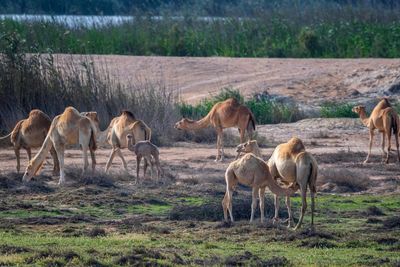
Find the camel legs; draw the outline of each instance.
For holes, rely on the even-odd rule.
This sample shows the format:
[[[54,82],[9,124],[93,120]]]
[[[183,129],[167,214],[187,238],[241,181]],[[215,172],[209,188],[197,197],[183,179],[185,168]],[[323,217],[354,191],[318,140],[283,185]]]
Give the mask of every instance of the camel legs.
[[[92,164],[92,172],[96,171],[95,170],[96,163],[95,152],[94,150],[90,149],[91,158]]]
[[[274,197],[274,198],[275,214],[273,220],[274,223],[278,223],[279,221],[279,196],[275,194]]]
[[[310,190],[311,206],[311,226],[313,229],[314,225],[314,219],[315,203],[315,192],[314,194],[313,190]]]
[[[60,145],[56,147],[55,146],[56,153],[57,151],[57,156],[59,161],[60,169],[60,176],[59,183],[57,184],[61,185],[65,183],[64,163],[64,146]]]
[[[294,226],[294,222],[293,215],[291,208],[290,196],[286,196],[285,200],[286,208],[287,206],[288,216],[288,225],[287,227],[289,228]]]
[[[368,163],[370,157],[372,145],[374,134],[373,130],[371,129],[370,130],[369,148],[369,151],[366,159],[365,159],[364,163]]]
[[[105,172],[106,172],[106,174],[111,166],[113,160],[116,154],[117,155],[121,158],[121,159],[123,163],[125,170],[127,170],[127,164],[124,158],[123,159],[122,151],[121,153],[120,148],[113,148],[113,150],[112,150],[106,165]]]
[[[88,148],[86,146],[82,146],[82,151],[84,164],[82,172],[82,176],[87,170],[88,166],[89,165],[87,152]]]
[[[250,222],[253,222],[254,218],[255,208],[256,210],[257,204],[257,197],[258,189],[260,188],[254,187],[252,189],[252,198],[251,211],[251,215]]]
[[[383,155],[384,158],[386,154],[385,149],[385,134],[386,133],[382,132],[382,136],[381,147]]]
[[[259,189],[260,208],[261,216],[261,223],[263,223],[265,219],[264,211],[265,203],[265,189],[267,188],[263,187]]]
[[[20,171],[20,148],[14,148],[14,151],[16,156],[17,162],[17,166],[16,166],[18,174]]]
[[[223,130],[217,128],[217,155],[215,161],[223,161],[224,157],[223,139]]]
[[[301,214],[298,222],[294,230],[297,230],[301,226],[304,216],[305,212],[307,208],[307,203],[306,199],[307,191],[307,184],[305,183],[300,183],[301,196],[302,202]]]
[[[386,132],[388,140],[388,144],[387,149],[386,158],[385,162],[386,164],[389,163],[389,159],[391,147],[391,131],[390,127],[388,131],[386,131]]]
[[[31,152],[31,148],[27,147],[29,148],[25,148],[26,152],[27,152],[28,160],[30,161],[32,156]]]
[[[139,183],[139,171],[141,159],[142,158],[141,156],[137,156],[136,160],[137,160],[136,172],[137,174],[137,183]]]
[[[227,184],[227,187],[225,195],[222,201],[222,205],[224,214],[224,219],[227,223],[228,219],[228,211],[229,213],[230,219],[232,222],[234,221],[232,213],[232,199],[233,191]]]
[[[56,151],[53,146],[50,151],[50,153],[53,159],[53,175],[56,176],[59,174],[60,170],[59,162]]]
[[[400,162],[400,158],[399,145],[399,137],[397,133],[394,134],[395,138],[396,145],[398,158],[399,162]]]

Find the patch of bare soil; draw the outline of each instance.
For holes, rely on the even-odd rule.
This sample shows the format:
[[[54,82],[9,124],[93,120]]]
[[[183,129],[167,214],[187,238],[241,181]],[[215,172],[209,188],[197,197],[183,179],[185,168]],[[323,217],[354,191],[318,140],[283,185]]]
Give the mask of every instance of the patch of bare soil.
[[[400,62],[396,59],[282,59],[260,58],[229,58],[217,57],[201,58],[179,57],[153,57],[104,55],[92,57],[94,61],[107,67],[111,74],[121,81],[126,83],[137,80],[152,79],[157,82],[163,81],[170,88],[179,91],[183,100],[190,102],[197,102],[211,93],[217,93],[221,88],[231,86],[238,89],[245,95],[268,91],[269,94],[279,97],[285,97],[307,105],[314,105],[323,101],[348,99],[359,102],[369,102],[369,99],[387,95],[398,95],[399,72]],[[56,62],[61,65],[70,60],[79,61],[82,56],[56,55]]]

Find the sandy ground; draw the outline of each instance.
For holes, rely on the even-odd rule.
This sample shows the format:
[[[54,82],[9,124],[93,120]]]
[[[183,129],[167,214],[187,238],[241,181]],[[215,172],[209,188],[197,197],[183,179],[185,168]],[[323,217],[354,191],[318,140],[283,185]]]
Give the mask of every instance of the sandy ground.
[[[247,96],[266,91],[272,95],[288,97],[302,104],[313,105],[322,101],[331,100],[348,100],[365,102],[372,97],[387,95],[391,85],[400,82],[400,59],[281,59],[259,58],[233,58],[215,57],[205,58],[171,57],[113,56],[92,56],[91,58],[97,65],[107,69],[115,78],[127,84],[138,80],[142,81],[160,82],[172,90],[177,90],[185,101],[193,103],[216,92],[225,87],[232,87],[239,90]],[[76,61],[82,60],[82,56],[56,55],[56,61],[64,64],[72,59]]]
[[[368,144],[368,132],[358,119],[306,119],[296,123],[258,126],[258,134],[263,140],[264,147],[262,151],[264,159],[268,159],[276,145],[287,140],[293,136],[299,136],[304,142],[308,151],[316,156],[320,168],[319,185],[319,190],[334,193],[345,193],[339,189],[332,189],[329,184],[339,182],[333,180],[337,178],[346,180],[350,179],[357,181],[366,178],[368,184],[364,190],[359,190],[365,193],[400,193],[400,182],[399,178],[400,164],[396,162],[394,152],[392,152],[391,163],[386,165],[381,162],[380,137],[375,139],[371,164],[361,164],[365,158]],[[161,158],[163,169],[168,176],[173,176],[178,183],[186,179],[194,179],[200,182],[223,183],[225,170],[236,154],[234,147],[228,147],[226,151],[227,159],[223,162],[214,162],[216,150],[214,144],[200,144],[181,142],[172,147],[161,147]],[[0,152],[0,169],[4,174],[15,171],[15,158],[14,153],[10,148]],[[66,152],[66,162],[67,170],[73,168],[82,168],[82,157],[80,151],[71,149]],[[102,148],[96,152],[98,165],[97,170],[102,173],[111,149]],[[136,161],[134,155],[125,149],[123,153],[127,160],[129,168],[128,172],[134,181],[136,173]],[[120,159],[116,157],[110,172],[117,175],[124,174]],[[48,156],[48,162],[43,169],[44,175],[51,175],[52,163],[50,156]],[[26,166],[27,160],[26,154],[22,151],[22,170]],[[58,177],[53,177],[54,182],[57,182]],[[232,130],[231,135],[237,134]]]

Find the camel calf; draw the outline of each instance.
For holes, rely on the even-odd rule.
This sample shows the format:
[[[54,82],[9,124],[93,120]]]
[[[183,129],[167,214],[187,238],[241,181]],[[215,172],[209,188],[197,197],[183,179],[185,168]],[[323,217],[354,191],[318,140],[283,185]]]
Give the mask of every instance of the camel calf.
[[[133,139],[134,139],[133,135],[129,134],[127,136],[128,145],[128,149],[136,154],[137,160],[137,166],[136,170],[137,174],[137,182],[139,182],[139,171],[141,159],[144,158],[144,178],[146,175],[146,171],[149,163],[151,166],[151,178],[153,178],[153,168],[156,164],[157,172],[157,179],[161,178],[160,177],[161,169],[159,158],[159,148],[147,140],[145,141],[140,141],[134,144]]]

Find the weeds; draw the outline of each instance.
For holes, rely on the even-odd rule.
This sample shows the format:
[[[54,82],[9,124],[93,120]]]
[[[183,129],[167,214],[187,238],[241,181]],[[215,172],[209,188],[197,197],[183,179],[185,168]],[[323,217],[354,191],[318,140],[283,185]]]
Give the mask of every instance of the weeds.
[[[352,111],[353,105],[346,103],[324,102],[321,106],[320,112],[320,116],[324,118],[339,118],[343,117],[350,118],[356,118],[359,116],[354,112]]]

